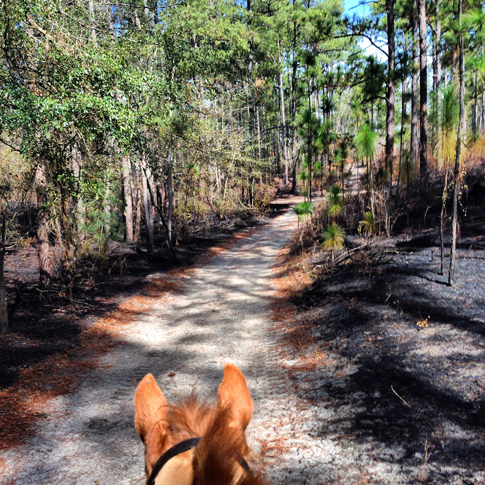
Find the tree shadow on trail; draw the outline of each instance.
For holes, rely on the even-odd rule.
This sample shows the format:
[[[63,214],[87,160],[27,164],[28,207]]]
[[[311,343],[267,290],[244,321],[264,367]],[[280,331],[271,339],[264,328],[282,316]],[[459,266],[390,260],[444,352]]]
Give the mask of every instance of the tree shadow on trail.
[[[485,461],[485,388],[482,383],[485,372],[485,289],[483,282],[485,263],[478,261],[471,270],[464,258],[458,261],[456,286],[451,288],[432,280],[437,268],[429,259],[429,250],[403,254],[395,253],[385,258],[358,260],[319,280],[292,301],[299,309],[299,324],[311,326],[325,350],[337,364],[335,369],[323,367],[320,386],[317,392],[299,391],[303,398],[318,399],[320,392],[335,410],[335,418],[323,424],[318,434],[323,437],[342,433],[355,442],[377,442],[396,452],[403,473],[426,463],[439,467],[482,472]],[[423,483],[443,481],[446,473],[435,471]]]

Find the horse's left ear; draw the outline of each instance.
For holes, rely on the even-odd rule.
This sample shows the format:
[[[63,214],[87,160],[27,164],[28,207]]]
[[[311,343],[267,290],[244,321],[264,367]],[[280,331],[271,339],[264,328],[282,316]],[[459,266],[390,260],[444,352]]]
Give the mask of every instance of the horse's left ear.
[[[235,365],[227,363],[224,369],[224,377],[217,394],[217,400],[218,406],[228,407],[232,416],[232,420],[231,424],[238,427],[244,432],[252,417],[253,411],[253,403],[248,390],[246,380],[241,371]]]
[[[162,422],[167,419],[168,407],[167,400],[151,374],[147,374],[138,386],[135,396],[135,427],[142,441],[146,444],[147,434],[152,431],[155,425]]]

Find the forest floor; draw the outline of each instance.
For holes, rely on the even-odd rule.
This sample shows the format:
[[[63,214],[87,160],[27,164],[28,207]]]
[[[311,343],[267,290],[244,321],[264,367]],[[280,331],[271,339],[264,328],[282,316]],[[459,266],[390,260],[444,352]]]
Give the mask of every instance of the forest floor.
[[[6,365],[0,404],[4,416],[15,404],[17,424],[0,429],[0,483],[79,484],[143,483],[143,447],[134,430],[132,397],[138,381],[148,372],[154,373],[169,401],[194,389],[204,396],[214,396],[226,361],[235,362],[245,373],[256,410],[248,430],[249,442],[262,458],[270,484],[472,484],[485,483],[485,254],[485,222],[478,217],[463,228],[454,287],[447,286],[439,268],[436,234],[427,230],[404,238],[365,240],[351,239],[352,247],[364,246],[341,264],[322,273],[322,252],[291,259],[285,246],[297,225],[296,215],[288,211],[260,229],[232,238],[200,259],[197,267],[155,270],[148,266],[120,278],[118,286],[93,286],[90,307],[51,309],[51,315],[40,316],[39,335],[28,334],[11,353],[24,352],[27,367]],[[53,346],[27,361],[47,341]],[[308,267],[320,275],[311,282]]]

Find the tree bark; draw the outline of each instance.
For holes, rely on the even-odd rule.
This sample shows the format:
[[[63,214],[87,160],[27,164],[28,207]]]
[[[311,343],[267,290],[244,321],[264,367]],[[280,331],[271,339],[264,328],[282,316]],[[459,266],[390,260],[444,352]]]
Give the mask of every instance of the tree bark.
[[[96,44],[97,40],[96,36],[95,21],[94,2],[93,0],[89,0],[89,13],[91,29],[91,37],[94,44]]]
[[[37,169],[35,178],[37,195],[37,203],[41,208],[38,218],[37,229],[38,248],[39,268],[39,286],[41,290],[46,290],[51,287],[52,279],[52,253],[49,238],[50,232],[48,215],[45,208],[47,203],[46,186],[46,182],[43,168],[40,164]]]
[[[426,23],[426,5],[425,0],[418,0],[419,24],[420,58],[420,177],[422,181],[426,180],[428,172],[428,139],[427,86],[427,60]]]
[[[308,168],[309,172],[308,187],[308,197],[311,202],[312,198],[312,179],[313,175],[312,170],[312,124],[312,100],[311,102],[312,94],[311,90],[312,88],[311,78],[309,77],[307,82],[309,111],[308,114],[308,141],[307,139],[308,146],[307,151],[308,149]]]
[[[80,191],[79,191],[76,204],[76,217],[77,227],[76,233],[78,246],[82,246],[84,240],[86,236],[86,210],[83,198]],[[72,151],[72,166],[73,174],[78,186],[81,185],[82,155],[76,143],[74,144]]]
[[[480,125],[480,134],[483,134],[485,127],[485,90],[482,84],[482,89],[484,89],[482,92],[481,108]]]
[[[394,0],[386,0],[387,20],[388,54],[388,74],[386,100],[386,134],[385,157],[385,164],[389,172],[390,180],[390,186],[392,189],[393,162],[394,154],[395,113],[395,46],[394,23]]]
[[[437,139],[436,148],[437,163],[438,169],[442,169],[443,164],[442,159],[442,141],[441,118],[441,86],[442,76],[441,53],[441,32],[440,9],[440,0],[436,0],[435,17],[436,15],[435,40],[436,68],[436,73],[434,85],[434,90],[436,98],[436,117],[437,121],[436,134]]]
[[[123,171],[123,187],[125,207],[124,211],[125,219],[126,230],[125,241],[128,243],[134,243],[133,234],[133,210],[132,189],[132,185],[131,162],[129,156],[124,155],[122,159]]]
[[[168,237],[171,245],[172,241],[172,229],[173,207],[173,179],[172,170],[173,156],[172,139],[170,139],[169,144],[169,151],[167,161],[167,197],[168,201],[167,220],[167,225]]]
[[[133,196],[134,194],[135,216],[134,237],[134,241],[137,247],[140,240],[141,222],[141,194],[142,186],[141,174],[137,168],[136,173],[136,182],[134,185]]]
[[[110,35],[111,44],[115,42],[115,37],[114,24],[112,16],[112,6],[110,2],[107,2],[105,6],[106,10],[106,18]]]
[[[0,335],[4,335],[8,333],[9,329],[7,296],[4,278],[4,262],[6,251],[6,232],[7,221],[6,208],[4,208],[1,215],[2,217],[0,231]]]
[[[293,168],[292,166],[293,175],[291,193],[296,195],[297,191],[297,144],[296,121],[296,113],[297,79],[297,71],[298,63],[296,59],[296,49],[297,27],[296,20],[293,23],[293,28],[292,65],[292,78],[291,82],[292,88],[291,111],[292,119],[292,158]]]
[[[465,74],[464,55],[462,27],[462,20],[463,0],[458,0],[458,10],[459,36],[458,40],[459,50],[459,120],[457,138],[456,152],[454,172],[453,210],[451,243],[450,258],[450,263],[448,279],[448,284],[451,286],[453,282],[453,278],[456,255],[456,241],[458,229],[458,198],[460,186],[460,165],[462,138],[464,134],[465,108]]]
[[[476,135],[478,131],[479,118],[478,97],[478,76],[476,73],[475,77],[474,90],[474,95],[473,116],[473,127],[472,125],[473,134]]]
[[[148,253],[152,254],[154,250],[154,230],[153,211],[151,199],[148,186],[150,182],[149,179],[149,170],[144,163],[144,168],[142,171],[143,197],[144,206],[145,212],[145,218],[147,230],[148,248]]]
[[[279,61],[280,67],[279,71],[280,99],[280,105],[282,125],[282,154],[283,162],[285,169],[285,187],[288,183],[289,176],[288,169],[287,143],[286,140],[286,123],[285,108],[284,89],[283,72],[281,51],[279,49]],[[280,47],[280,44],[278,40],[278,47]]]
[[[402,80],[401,85],[402,92],[401,99],[401,120],[400,141],[399,158],[398,175],[397,179],[396,200],[396,206],[399,201],[399,195],[401,180],[402,167],[403,147],[404,125],[404,121],[406,117],[406,104],[405,100],[406,92],[405,71],[403,70]],[[405,41],[404,47],[405,51],[407,47]]]

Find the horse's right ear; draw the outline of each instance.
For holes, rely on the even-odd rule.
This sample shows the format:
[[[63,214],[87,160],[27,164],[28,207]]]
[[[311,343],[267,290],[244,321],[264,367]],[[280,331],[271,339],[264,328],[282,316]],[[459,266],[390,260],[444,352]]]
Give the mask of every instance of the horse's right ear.
[[[224,377],[217,393],[217,402],[220,407],[227,407],[231,415],[231,420],[230,425],[240,429],[243,433],[250,421],[253,413],[253,403],[250,396],[245,378],[242,373],[235,365],[227,363],[224,369]]]
[[[167,400],[151,374],[147,374],[140,383],[137,388],[135,396],[135,428],[142,441],[146,444],[147,435],[154,427],[158,423],[167,419],[168,409]]]

